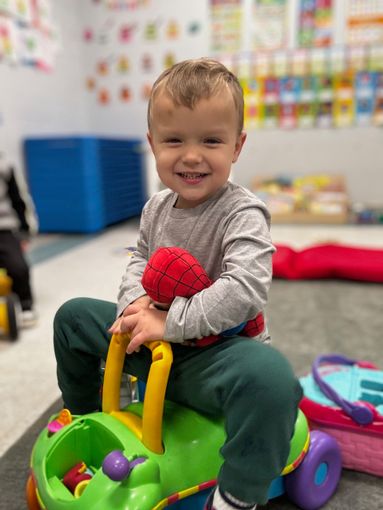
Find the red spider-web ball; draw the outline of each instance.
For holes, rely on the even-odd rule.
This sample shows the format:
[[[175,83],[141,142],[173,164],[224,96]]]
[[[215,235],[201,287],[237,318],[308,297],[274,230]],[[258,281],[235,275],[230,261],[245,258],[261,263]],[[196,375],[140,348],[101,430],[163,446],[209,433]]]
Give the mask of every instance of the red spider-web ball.
[[[211,285],[211,281],[197,259],[184,249],[176,247],[161,247],[155,251],[148,262],[142,277],[142,284],[148,295],[156,302],[170,304],[176,296],[186,297],[190,297]]]

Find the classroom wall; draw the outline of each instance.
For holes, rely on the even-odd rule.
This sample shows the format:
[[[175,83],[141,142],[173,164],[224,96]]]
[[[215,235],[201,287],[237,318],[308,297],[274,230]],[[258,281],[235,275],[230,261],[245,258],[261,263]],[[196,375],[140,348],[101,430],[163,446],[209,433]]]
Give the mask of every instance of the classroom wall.
[[[369,128],[292,130],[288,131],[271,131],[261,130],[249,132],[246,144],[240,159],[234,168],[233,177],[241,184],[249,186],[256,175],[290,175],[295,176],[316,173],[341,174],[345,176],[349,195],[352,202],[365,202],[383,204],[383,128]]]
[[[27,136],[92,133],[101,135],[146,137],[146,101],[139,95],[144,83],[151,83],[163,68],[164,53],[169,52],[177,60],[209,54],[209,0],[157,0],[151,2],[151,8],[126,12],[112,11],[106,15],[102,3],[89,0],[52,0],[52,8],[62,42],[53,71],[47,74],[32,68],[20,67],[14,68],[0,61],[0,144],[22,169],[21,140]],[[345,174],[351,199],[356,202],[382,201],[383,177],[383,157],[382,128],[359,128],[290,130],[249,130],[244,151],[233,172],[233,178],[248,187],[256,175],[287,174],[299,175],[317,172]],[[130,41],[124,45],[113,37],[110,28],[124,22],[139,27],[153,21],[159,33],[157,40],[149,41],[136,28]],[[130,57],[130,71],[125,75],[110,72],[106,77],[96,73],[96,64],[105,58],[112,70],[121,51]],[[176,20],[180,29],[180,35],[176,42],[168,40],[163,34],[169,19]],[[132,100],[126,103],[116,100],[119,88],[126,82],[132,90]],[[112,92],[112,100],[107,104],[100,104],[96,91],[104,85]],[[143,72],[138,62],[144,52],[153,56],[153,66],[149,72]],[[97,38],[106,38],[102,44],[96,38],[88,45],[81,36],[86,27],[94,27]],[[148,154],[150,191],[154,191],[157,184],[153,163]],[[194,20],[199,26],[199,31],[193,35],[187,33],[187,24]],[[84,85],[91,76],[96,82],[96,88],[91,91]]]
[[[84,13],[83,28],[91,27],[94,31],[92,43],[81,43],[84,60],[83,74],[87,78],[93,78],[96,82],[96,88],[86,94],[89,119],[92,129],[96,132],[113,135],[119,133],[129,136],[146,135],[146,113],[147,101],[142,96],[142,87],[150,85],[164,69],[164,57],[170,53],[175,61],[207,55],[209,44],[209,17],[208,0],[197,0],[192,3],[188,0],[152,0],[147,4],[151,7],[132,10],[107,11],[102,5],[95,6],[91,1],[85,0],[86,9]],[[166,34],[168,21],[175,20],[179,28],[179,35],[176,40],[169,40]],[[125,103],[117,99],[119,88],[124,85],[129,86],[133,98]],[[126,43],[118,39],[119,28],[124,26],[132,27],[132,37]],[[98,100],[97,93],[104,86],[111,94],[110,102],[103,107]],[[129,69],[125,74],[115,70],[121,56],[129,58]],[[192,19],[200,24],[200,31],[195,35],[191,36],[187,34],[187,25]],[[153,40],[147,39],[144,32],[149,23],[155,25],[157,37]],[[104,60],[108,66],[108,74],[102,77],[95,67]],[[152,60],[151,68],[143,71],[141,61],[144,55],[150,55]],[[101,38],[106,39],[101,44],[96,40]]]
[[[32,66],[18,65],[0,61],[0,151],[5,152],[8,159],[15,162],[19,170],[24,168],[24,164],[22,152],[22,141],[25,137],[32,136],[88,132],[90,128],[83,82],[83,69],[82,55],[79,49],[79,35],[82,24],[82,14],[77,0],[55,0],[52,4],[53,16],[59,28],[59,48],[53,71],[41,71]]]

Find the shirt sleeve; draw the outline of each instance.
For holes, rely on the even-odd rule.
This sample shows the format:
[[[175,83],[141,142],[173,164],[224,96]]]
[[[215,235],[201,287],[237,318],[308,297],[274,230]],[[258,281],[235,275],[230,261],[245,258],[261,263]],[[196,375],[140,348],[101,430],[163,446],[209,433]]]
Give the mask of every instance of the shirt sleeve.
[[[131,255],[120,285],[117,300],[118,298],[117,309],[117,317],[120,316],[123,311],[127,306],[140,297],[146,294],[146,292],[141,283],[142,276],[148,260],[148,244],[147,235],[148,221],[146,208],[144,208],[141,218],[140,227],[140,233],[136,248]]]
[[[256,207],[245,207],[229,216],[225,221],[222,247],[223,253],[221,273],[218,279],[208,288],[189,298],[176,297],[169,310],[166,323],[165,339],[174,342],[216,334],[235,326],[254,317],[265,308],[272,277],[272,255],[275,249],[271,241],[267,219],[263,211]]]
[[[37,222],[34,214],[32,201],[27,190],[25,182],[23,186],[16,177],[15,171],[13,167],[10,167],[9,179],[7,183],[8,187],[8,192],[11,203],[19,221],[19,230],[21,237],[27,239],[37,231]]]

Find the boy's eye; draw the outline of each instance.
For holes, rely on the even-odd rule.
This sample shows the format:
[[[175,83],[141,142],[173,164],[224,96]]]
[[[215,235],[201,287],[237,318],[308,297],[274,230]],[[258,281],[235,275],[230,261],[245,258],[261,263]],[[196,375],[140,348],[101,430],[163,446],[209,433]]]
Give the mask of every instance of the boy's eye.
[[[221,143],[221,140],[220,140],[216,138],[207,138],[206,140],[205,138],[205,143],[209,145],[216,145]]]
[[[177,138],[169,138],[165,140],[165,143],[170,144],[177,144],[181,143],[181,140]]]

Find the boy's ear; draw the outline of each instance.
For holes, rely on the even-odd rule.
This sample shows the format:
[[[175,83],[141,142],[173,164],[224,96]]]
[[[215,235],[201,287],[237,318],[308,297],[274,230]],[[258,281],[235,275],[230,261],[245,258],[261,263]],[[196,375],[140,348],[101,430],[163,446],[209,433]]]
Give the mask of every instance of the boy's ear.
[[[237,161],[247,137],[247,135],[243,130],[240,135],[238,137],[235,147],[235,151],[233,157],[232,163],[234,163]]]

